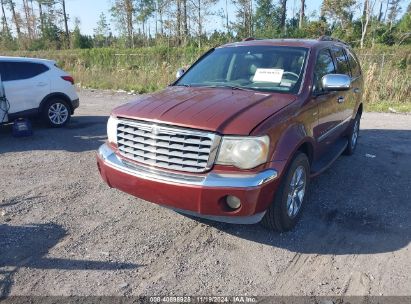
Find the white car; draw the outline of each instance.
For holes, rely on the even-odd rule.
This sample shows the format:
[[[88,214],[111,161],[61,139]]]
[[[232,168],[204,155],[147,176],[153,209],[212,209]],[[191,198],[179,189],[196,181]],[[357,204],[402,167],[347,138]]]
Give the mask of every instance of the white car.
[[[0,124],[14,121],[16,118],[31,117],[37,116],[41,118],[52,127],[62,127],[68,123],[76,108],[79,107],[79,98],[76,92],[74,84],[74,80],[69,74],[57,67],[56,62],[51,60],[28,58],[0,56],[0,78],[3,84],[8,103],[0,103]]]

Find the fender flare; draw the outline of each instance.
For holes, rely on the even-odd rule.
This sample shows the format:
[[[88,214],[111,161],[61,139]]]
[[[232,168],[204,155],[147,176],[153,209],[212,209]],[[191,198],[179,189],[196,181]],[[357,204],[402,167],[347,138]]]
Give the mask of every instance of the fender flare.
[[[49,101],[54,98],[60,98],[67,102],[70,108],[71,113],[72,115],[74,111],[71,99],[65,94],[63,93],[59,93],[55,92],[57,93],[51,93],[44,97],[40,104],[39,109],[39,113],[43,113],[44,108]]]
[[[312,136],[308,135],[304,125],[299,123],[290,126],[283,132],[277,143],[271,159],[272,162],[279,161],[291,161],[292,157],[297,151],[302,149],[302,151],[306,153],[311,163],[314,158],[314,150],[315,142]]]

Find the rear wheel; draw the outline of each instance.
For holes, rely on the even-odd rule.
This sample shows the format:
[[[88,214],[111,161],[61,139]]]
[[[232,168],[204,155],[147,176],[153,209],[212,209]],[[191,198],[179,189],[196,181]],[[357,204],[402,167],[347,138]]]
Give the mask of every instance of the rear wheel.
[[[358,141],[359,134],[360,130],[360,121],[361,117],[360,114],[357,114],[355,119],[349,132],[348,137],[348,144],[346,149],[343,154],[350,155],[354,154]]]
[[[71,114],[70,108],[67,103],[67,102],[61,99],[53,99],[48,102],[45,107],[43,111],[43,117],[47,124],[52,127],[57,128],[65,126],[69,122]]]
[[[291,230],[297,223],[300,217],[306,198],[309,185],[310,164],[307,156],[303,153],[299,152],[294,158],[287,172],[284,177],[271,205],[268,209],[261,223],[262,225],[271,230],[282,232]]]

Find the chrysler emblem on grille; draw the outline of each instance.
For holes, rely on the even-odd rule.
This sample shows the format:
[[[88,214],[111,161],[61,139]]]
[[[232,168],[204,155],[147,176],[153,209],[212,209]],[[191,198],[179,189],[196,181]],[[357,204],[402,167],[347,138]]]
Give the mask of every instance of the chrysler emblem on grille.
[[[158,135],[159,133],[159,127],[155,125],[153,127],[152,125],[152,130],[151,130],[154,135]]]

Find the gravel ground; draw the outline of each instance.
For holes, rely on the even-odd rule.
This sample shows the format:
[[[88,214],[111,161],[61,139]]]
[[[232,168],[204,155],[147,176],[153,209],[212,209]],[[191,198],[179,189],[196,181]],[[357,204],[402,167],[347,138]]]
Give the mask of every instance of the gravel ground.
[[[81,105],[66,130],[49,129],[35,124],[34,136],[29,138],[12,138],[10,126],[0,127],[0,296],[21,295],[269,295],[411,295],[411,188],[411,116],[403,115],[368,113],[364,114],[358,149],[353,157],[341,156],[330,169],[312,181],[309,204],[301,221],[293,232],[282,234],[271,233],[257,225],[239,226],[194,220],[112,189],[102,182],[96,168],[95,151],[105,138],[105,125],[110,109],[134,97],[126,94],[103,91],[80,91]]]

